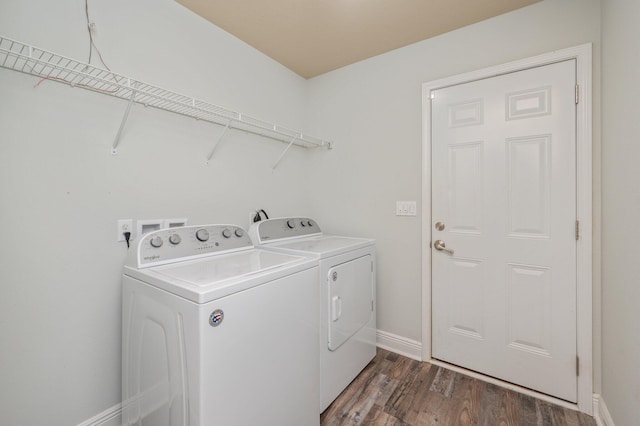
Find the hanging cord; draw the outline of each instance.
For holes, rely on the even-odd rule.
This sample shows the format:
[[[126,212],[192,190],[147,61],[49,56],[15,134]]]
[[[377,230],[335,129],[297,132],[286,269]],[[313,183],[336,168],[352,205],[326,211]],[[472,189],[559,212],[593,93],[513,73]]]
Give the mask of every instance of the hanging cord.
[[[89,51],[88,64],[92,63],[91,62],[92,54],[93,49],[95,48],[101,62],[107,70],[111,71],[107,64],[103,60],[101,53],[94,41],[93,36],[93,24],[90,20],[89,15],[88,0],[85,0],[85,11],[87,27],[88,32],[89,36]]]
[[[254,216],[253,221],[254,223],[258,222],[262,220],[262,214],[264,214],[264,218],[266,219],[270,219],[269,218],[265,210],[264,209],[260,209],[256,211],[256,215]]]
[[[94,24],[90,20],[89,13],[88,0],[85,0],[85,8],[86,24],[89,37],[89,52],[87,64],[91,64],[92,54],[94,48],[95,48],[101,63],[108,71],[112,71],[108,66],[103,59],[100,51],[94,41],[93,36],[93,30]],[[56,77],[50,76],[46,76],[39,80],[33,87],[38,87],[43,81],[48,80],[55,80],[64,82],[69,83],[69,81],[63,78]],[[107,93],[113,93],[117,92],[117,89],[113,90],[100,90],[93,88],[91,89]],[[92,88],[83,84],[77,84],[78,86]]]

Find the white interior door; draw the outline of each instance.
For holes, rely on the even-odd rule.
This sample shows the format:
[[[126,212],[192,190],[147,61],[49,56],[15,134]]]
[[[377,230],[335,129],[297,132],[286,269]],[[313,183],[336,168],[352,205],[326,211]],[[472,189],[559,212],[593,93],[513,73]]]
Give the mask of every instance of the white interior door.
[[[432,91],[432,331],[432,357],[573,402],[577,400],[576,345],[576,233],[575,59]]]

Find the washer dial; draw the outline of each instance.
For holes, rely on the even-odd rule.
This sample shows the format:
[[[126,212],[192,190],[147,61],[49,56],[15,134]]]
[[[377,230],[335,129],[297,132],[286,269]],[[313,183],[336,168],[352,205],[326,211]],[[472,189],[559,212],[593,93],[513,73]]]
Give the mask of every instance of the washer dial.
[[[163,241],[161,237],[160,236],[156,236],[150,239],[150,245],[155,248],[158,248],[162,246],[163,245]]]
[[[199,229],[196,233],[196,237],[199,241],[204,242],[208,241],[209,239],[209,232],[205,229]]]

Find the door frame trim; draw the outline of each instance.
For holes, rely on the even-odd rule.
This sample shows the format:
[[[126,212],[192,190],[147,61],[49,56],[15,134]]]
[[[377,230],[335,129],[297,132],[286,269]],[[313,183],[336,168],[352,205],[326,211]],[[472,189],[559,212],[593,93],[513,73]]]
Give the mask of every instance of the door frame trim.
[[[422,211],[422,361],[431,361],[431,346],[432,342],[431,327],[431,221],[431,108],[430,95],[431,91],[451,86],[573,59],[576,59],[576,81],[579,86],[579,101],[576,111],[576,177],[577,217],[580,222],[580,237],[577,244],[577,353],[580,361],[579,370],[576,409],[591,415],[593,411],[593,314],[592,310],[593,290],[592,262],[593,245],[592,154],[592,43],[582,45],[555,51],[529,58],[424,83],[422,87]]]

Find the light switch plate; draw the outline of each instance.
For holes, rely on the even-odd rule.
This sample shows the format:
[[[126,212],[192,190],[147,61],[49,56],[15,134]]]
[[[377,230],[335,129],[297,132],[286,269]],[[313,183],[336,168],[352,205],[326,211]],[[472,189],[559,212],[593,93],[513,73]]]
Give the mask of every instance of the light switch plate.
[[[417,201],[396,201],[396,216],[417,216]]]

